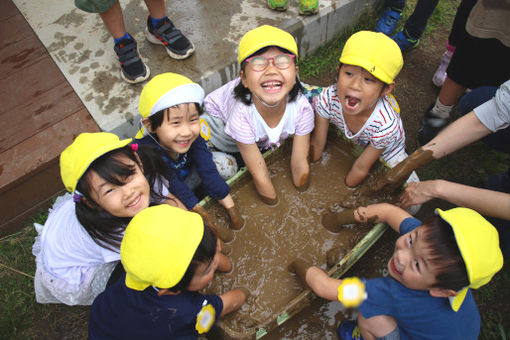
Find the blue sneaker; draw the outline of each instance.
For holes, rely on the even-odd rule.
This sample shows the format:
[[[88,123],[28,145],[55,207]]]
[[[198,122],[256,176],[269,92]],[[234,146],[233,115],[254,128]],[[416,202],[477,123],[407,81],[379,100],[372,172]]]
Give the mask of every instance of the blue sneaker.
[[[401,50],[403,52],[415,47],[417,47],[419,43],[419,39],[415,39],[411,37],[404,33],[404,31],[400,31],[391,38],[397,43]]]
[[[337,329],[337,334],[339,339],[342,340],[363,340],[363,337],[362,337],[358,326],[356,321],[344,321],[342,322],[341,322]]]
[[[395,29],[396,26],[402,14],[390,8],[387,8],[383,13],[376,25],[376,32],[381,32],[389,36]]]

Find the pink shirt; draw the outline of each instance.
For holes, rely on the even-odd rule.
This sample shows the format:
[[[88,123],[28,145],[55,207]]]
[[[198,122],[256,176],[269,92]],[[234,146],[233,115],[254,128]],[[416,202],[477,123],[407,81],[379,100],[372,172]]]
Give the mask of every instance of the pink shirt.
[[[276,127],[270,128],[265,122],[258,112],[254,104],[247,105],[235,99],[233,91],[241,79],[237,78],[229,82],[223,86],[209,94],[205,99],[204,103],[205,109],[211,116],[221,118],[225,124],[225,130],[224,132],[240,143],[247,144],[257,143],[258,146],[265,149],[275,146],[279,146],[281,141],[292,135],[305,135],[311,132],[314,126],[314,116],[312,107],[303,94],[299,94],[294,101],[287,103],[284,115]]]

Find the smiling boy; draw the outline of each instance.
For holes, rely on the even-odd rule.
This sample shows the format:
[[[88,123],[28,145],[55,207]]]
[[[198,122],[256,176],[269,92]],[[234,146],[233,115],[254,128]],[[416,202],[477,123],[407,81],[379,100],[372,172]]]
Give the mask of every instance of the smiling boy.
[[[358,326],[351,322],[343,322],[338,329],[340,339],[477,339],[480,329],[480,315],[469,288],[478,288],[489,282],[492,277],[503,266],[503,259],[499,244],[498,233],[494,227],[475,211],[465,208],[456,208],[445,211],[436,208],[436,215],[428,219],[423,223],[405,211],[390,204],[376,204],[350,211],[350,221],[347,213],[328,213],[322,221],[331,224],[337,219],[337,223],[385,222],[402,235],[396,241],[394,252],[387,265],[389,277],[378,278],[365,281],[367,298],[359,307]],[[291,268],[306,282],[317,295],[330,300],[341,300],[340,295],[342,280],[332,278],[319,268],[307,266],[303,260],[298,259],[291,264]],[[360,330],[363,337],[353,335]]]
[[[366,148],[354,163],[346,177],[345,182],[349,188],[361,184],[374,164],[381,156],[392,168],[408,156],[405,151],[405,136],[401,119],[399,113],[399,107],[391,93],[395,85],[394,81],[403,66],[403,58],[399,47],[392,39],[381,33],[366,31],[360,31],[350,37],[346,43],[339,60],[340,64],[337,70],[337,82],[327,88],[314,99],[315,121],[315,128],[312,134],[310,152],[312,161],[316,161],[320,158],[326,144],[328,127],[330,122],[338,128],[349,140]],[[409,180],[418,181],[418,176],[414,172]]]

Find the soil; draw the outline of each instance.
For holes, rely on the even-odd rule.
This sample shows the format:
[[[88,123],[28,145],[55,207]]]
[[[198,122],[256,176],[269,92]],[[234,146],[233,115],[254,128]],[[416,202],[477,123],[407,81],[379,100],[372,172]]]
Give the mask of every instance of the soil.
[[[408,154],[418,148],[417,134],[422,116],[428,107],[434,102],[439,90],[431,82],[432,76],[439,63],[449,31],[439,29],[423,38],[418,47],[404,54],[404,67],[396,82],[394,94],[399,103],[406,133],[406,142]],[[262,339],[336,339],[336,326],[340,320],[351,315],[352,311],[344,311],[339,303],[315,299],[311,305]],[[88,307],[72,307],[56,305],[52,311],[39,320],[34,321],[28,333],[38,339],[83,339],[87,337]],[[482,185],[478,179],[480,174],[479,163],[483,161],[483,155],[476,154],[476,146],[465,148],[449,156],[447,166],[440,169],[440,177],[462,183],[478,186]],[[347,276],[357,276],[371,278],[383,275],[387,260],[391,255],[397,235],[388,230],[382,237],[349,272]],[[494,310],[501,310],[506,319],[501,321],[504,326],[508,327],[510,315],[508,304],[510,293],[507,287],[491,306],[480,306],[481,316]],[[417,216],[423,218],[432,214],[434,208],[448,208],[452,206],[444,202],[436,200],[423,205]],[[336,80],[332,71],[314,79],[302,79],[307,83],[328,86]],[[422,180],[427,179],[427,167],[416,171]],[[213,332],[209,339],[217,339],[217,333]]]

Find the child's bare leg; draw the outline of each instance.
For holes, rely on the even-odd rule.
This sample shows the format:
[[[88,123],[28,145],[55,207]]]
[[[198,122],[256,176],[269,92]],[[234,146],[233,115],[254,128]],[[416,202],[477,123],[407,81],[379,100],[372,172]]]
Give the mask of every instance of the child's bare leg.
[[[118,1],[107,10],[103,12],[99,13],[102,20],[107,29],[114,38],[119,38],[123,37],[126,33],[125,24],[123,18],[122,10],[120,5]]]
[[[145,3],[149,11],[151,17],[155,19],[163,18],[166,14],[165,7],[165,0],[145,0]]]
[[[391,317],[383,315],[375,316],[367,319],[363,317],[361,313],[358,313],[358,320],[357,320],[363,339],[368,340],[374,340],[377,338],[384,337],[390,333],[398,326],[395,319]]]

